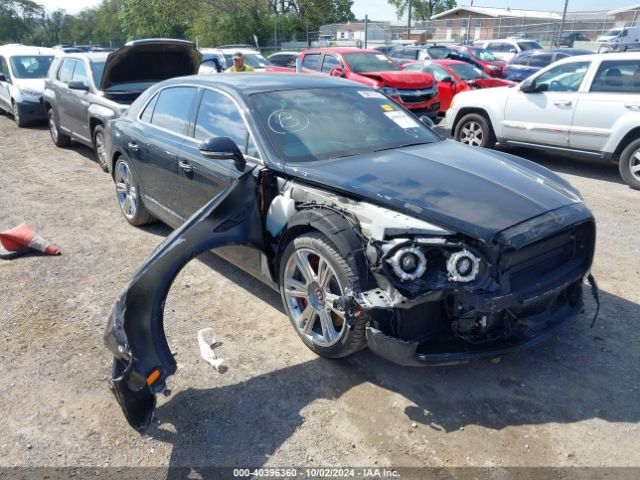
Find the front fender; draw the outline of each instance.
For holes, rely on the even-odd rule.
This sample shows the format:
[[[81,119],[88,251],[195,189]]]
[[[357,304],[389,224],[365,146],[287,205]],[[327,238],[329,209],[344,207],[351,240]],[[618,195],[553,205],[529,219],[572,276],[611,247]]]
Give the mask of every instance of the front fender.
[[[256,181],[253,170],[248,170],[177,229],[173,231],[134,275],[132,279],[121,292],[112,309],[104,336],[105,345],[117,358],[110,386],[130,425],[139,432],[145,431],[151,423],[156,402],[155,394],[166,391],[166,379],[176,371],[176,363],[167,343],[163,327],[163,311],[166,297],[175,278],[180,271],[191,259],[208,250],[227,245],[247,245],[263,250],[262,228],[259,214]]]

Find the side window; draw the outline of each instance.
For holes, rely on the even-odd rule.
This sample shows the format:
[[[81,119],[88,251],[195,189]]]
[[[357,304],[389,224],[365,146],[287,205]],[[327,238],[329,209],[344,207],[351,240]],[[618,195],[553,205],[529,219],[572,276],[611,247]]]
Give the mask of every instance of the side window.
[[[534,55],[530,56],[529,66],[541,68],[546,66],[551,63],[552,55],[550,54],[540,54],[538,55]]]
[[[204,141],[212,137],[218,137],[225,136],[231,138],[239,147],[241,151],[246,152],[246,147],[248,131],[238,108],[234,102],[224,94],[210,90],[206,90],[202,98],[197,114],[194,137],[198,140]]]
[[[84,85],[88,85],[88,78],[86,68],[82,62],[78,61],[75,66],[73,73],[72,80],[74,82],[80,82],[84,84]]]
[[[76,61],[69,59],[65,59],[62,64],[58,73],[58,80],[65,83],[69,83],[71,81]]]
[[[141,115],[140,118],[141,121],[146,123],[150,123],[151,121],[155,105],[157,101],[159,95],[156,94],[153,98],[147,105]]]
[[[152,117],[151,123],[156,126],[162,128],[181,134],[185,134],[193,101],[196,93],[196,89],[192,87],[176,87],[163,90],[159,95]]]
[[[303,61],[302,66],[307,69],[316,70],[318,65],[320,55],[319,53],[317,54],[309,54],[305,55]]]
[[[341,62],[335,57],[331,55],[325,55],[322,66],[321,71],[327,73],[329,73],[332,68],[341,68],[343,67]]]
[[[606,61],[602,62],[597,72],[592,85],[590,91],[595,92],[628,93],[640,93],[640,60],[624,60],[620,61]]]
[[[9,79],[9,75],[8,66],[7,62],[4,57],[0,57],[0,73],[4,74],[7,79]]]
[[[562,59],[570,57],[569,56],[569,55],[562,53],[556,53],[556,55],[554,61],[558,61]]]
[[[549,70],[536,78],[536,88],[540,91],[577,92],[579,88],[591,62],[577,62],[557,66]]]
[[[520,57],[512,61],[511,64],[513,65],[528,66],[531,59],[531,55],[525,55],[527,56]]]

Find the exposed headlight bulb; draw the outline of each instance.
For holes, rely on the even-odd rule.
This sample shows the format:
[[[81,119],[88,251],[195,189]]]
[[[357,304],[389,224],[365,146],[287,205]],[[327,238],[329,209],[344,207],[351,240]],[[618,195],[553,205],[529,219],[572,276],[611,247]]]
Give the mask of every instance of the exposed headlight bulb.
[[[449,258],[447,262],[448,278],[453,281],[467,283],[476,279],[478,275],[480,266],[480,259],[467,249],[453,253]]]
[[[391,258],[387,259],[387,261],[391,266],[396,276],[397,276],[403,281],[410,281],[415,280],[420,277],[425,273],[427,265],[427,260],[422,250],[414,246],[406,246],[397,250]]]

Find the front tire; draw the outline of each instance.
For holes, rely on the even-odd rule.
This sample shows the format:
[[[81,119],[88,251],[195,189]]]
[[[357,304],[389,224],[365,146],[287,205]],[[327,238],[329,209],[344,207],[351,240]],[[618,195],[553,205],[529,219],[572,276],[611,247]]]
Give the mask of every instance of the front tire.
[[[70,145],[71,141],[70,137],[64,134],[60,133],[57,120],[54,111],[51,107],[48,111],[48,116],[49,132],[52,140],[55,145],[62,148]]]
[[[279,280],[282,301],[289,319],[305,345],[319,355],[329,358],[339,358],[348,356],[366,346],[365,328],[368,321],[367,317],[363,316],[347,320],[345,313],[333,308],[333,302],[344,294],[347,287],[358,289],[359,279],[356,270],[348,263],[329,239],[319,232],[310,232],[295,238],[286,248],[281,256]]]
[[[105,147],[105,139],[104,128],[102,125],[98,125],[94,128],[93,137],[93,142],[96,159],[100,167],[104,172],[108,172],[108,165]]]
[[[17,103],[14,101],[12,101],[12,113],[16,124],[19,128],[23,128],[27,126],[28,126],[28,122],[25,121],[21,115]]]
[[[619,171],[622,178],[627,185],[634,189],[640,189],[640,139],[637,139],[629,144],[623,151],[619,160]]]
[[[454,135],[455,140],[468,145],[487,148],[494,148],[496,141],[495,135],[487,118],[480,114],[472,113],[464,116],[457,124],[455,128]]]
[[[135,174],[131,167],[129,160],[123,155],[118,158],[114,167],[113,177],[116,189],[117,200],[124,218],[132,225],[139,226],[153,222],[155,219],[146,209],[142,201],[140,193],[139,183]]]

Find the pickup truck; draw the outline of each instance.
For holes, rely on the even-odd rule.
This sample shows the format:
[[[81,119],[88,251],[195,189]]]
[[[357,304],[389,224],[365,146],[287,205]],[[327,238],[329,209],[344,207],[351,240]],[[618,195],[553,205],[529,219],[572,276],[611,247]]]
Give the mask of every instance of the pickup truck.
[[[118,50],[110,53],[97,52],[79,53],[67,53],[55,58],[45,79],[44,106],[47,114],[52,142],[59,147],[66,147],[73,141],[77,141],[94,149],[97,161],[103,170],[107,171],[109,164],[105,156],[104,131],[107,121],[120,115],[142,92],[155,83],[172,77],[197,74],[201,61],[201,55],[190,41],[170,39],[144,39],[130,42]]]
[[[307,50],[301,53],[298,64],[298,70],[302,73],[322,73],[336,77],[342,77],[376,89],[417,115],[425,115],[432,119],[437,117],[440,106],[438,89],[432,74],[424,72],[415,72],[405,71],[388,57],[379,51],[353,48],[323,48]],[[268,67],[266,71],[285,72],[291,72],[291,70],[283,67]]]

